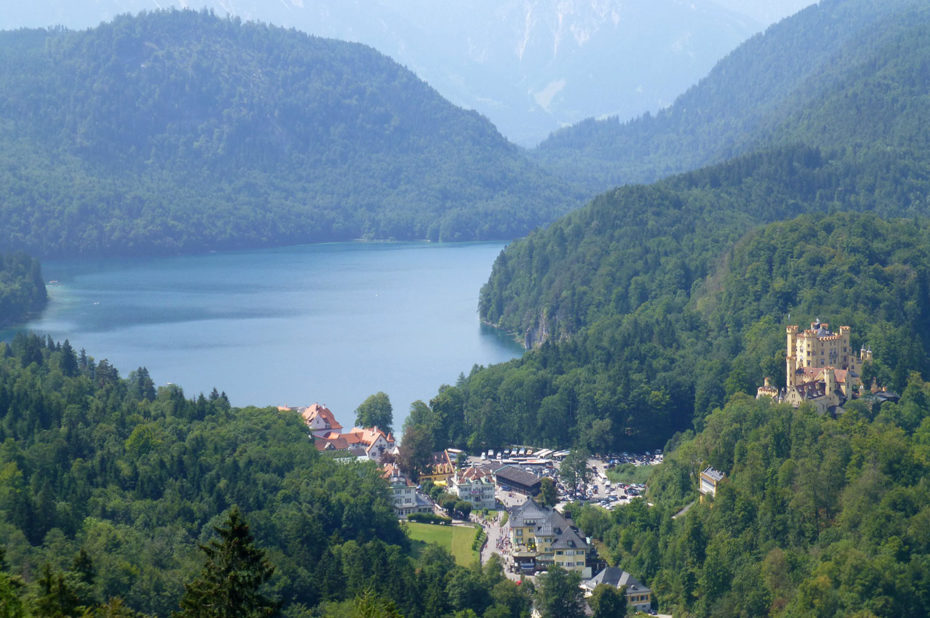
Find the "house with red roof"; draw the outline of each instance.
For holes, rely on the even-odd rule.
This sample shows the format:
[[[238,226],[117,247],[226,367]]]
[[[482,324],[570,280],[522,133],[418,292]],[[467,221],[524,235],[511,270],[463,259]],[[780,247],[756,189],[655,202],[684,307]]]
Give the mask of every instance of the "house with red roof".
[[[331,410],[317,402],[309,406],[297,408],[281,407],[280,410],[293,410],[300,414],[309,428],[317,450],[324,452],[342,452],[357,458],[365,458],[380,462],[384,455],[393,451],[395,447],[395,439],[391,433],[386,433],[377,427],[367,428],[354,427],[348,432],[342,433],[343,426],[339,424]]]

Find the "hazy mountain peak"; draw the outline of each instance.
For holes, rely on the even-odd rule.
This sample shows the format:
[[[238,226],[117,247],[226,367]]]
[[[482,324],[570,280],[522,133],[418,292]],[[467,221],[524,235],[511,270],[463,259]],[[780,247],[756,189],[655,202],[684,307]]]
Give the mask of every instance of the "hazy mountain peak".
[[[653,0],[647,3],[618,0],[463,0],[454,4],[427,0],[33,0],[0,11],[0,28],[63,25],[74,28],[91,27],[122,13],[161,8],[209,8],[217,12],[299,29],[311,34],[369,44],[409,68],[455,104],[482,112],[510,139],[525,144],[538,142],[554,129],[592,116],[615,115],[627,119],[648,111],[656,111],[706,74],[717,60],[765,25],[749,12],[711,0]],[[767,9],[804,0],[756,1],[749,4]]]

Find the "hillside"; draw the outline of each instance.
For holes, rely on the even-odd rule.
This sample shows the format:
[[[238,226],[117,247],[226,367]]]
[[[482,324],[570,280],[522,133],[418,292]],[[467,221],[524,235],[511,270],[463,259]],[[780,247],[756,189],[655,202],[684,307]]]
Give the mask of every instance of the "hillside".
[[[744,43],[719,62],[708,75],[663,111],[623,123],[617,117],[603,120],[589,119],[553,134],[534,151],[536,161],[598,193],[620,184],[647,182],[714,163],[767,146],[785,143],[789,139],[829,148],[854,141],[860,128],[848,113],[852,98],[860,102],[859,114],[902,112],[867,104],[888,100],[883,84],[890,78],[900,85],[902,75],[880,75],[873,63],[882,62],[886,71],[894,73],[896,63],[907,62],[910,54],[922,55],[926,38],[914,29],[926,24],[927,6],[918,0],[894,0],[878,3],[861,0],[823,0],[774,25]],[[919,65],[909,64],[908,87],[927,91]],[[839,127],[831,118],[832,107],[838,105],[850,123]],[[864,90],[863,72],[879,79],[877,90]],[[870,136],[884,142],[885,134],[879,131]],[[865,125],[879,127],[869,117]]]
[[[840,210],[875,210],[891,217],[926,213],[925,194],[930,167],[927,151],[930,84],[926,70],[930,59],[930,8],[904,11],[882,21],[878,36],[870,34],[850,42],[836,64],[821,74],[824,87],[796,99],[783,113],[784,121],[767,129],[766,140],[771,146],[717,165],[666,179],[649,187],[626,187],[609,192],[549,228],[511,245],[496,267],[482,295],[481,312],[485,320],[519,334],[528,344],[568,336],[600,317],[632,311],[645,299],[656,278],[641,279],[636,289],[629,288],[632,279],[654,272],[660,261],[672,259],[669,248],[656,243],[681,243],[683,236],[693,239],[679,246],[685,259],[697,264],[699,250],[711,252],[698,270],[688,273],[682,287],[684,291],[707,274],[707,266],[734,238],[753,225],[788,218],[804,212],[834,212]],[[833,30],[820,30],[820,39]]]
[[[604,541],[605,554],[653,588],[662,611],[677,616],[924,616],[930,611],[925,585],[930,575],[930,546],[926,532],[930,511],[926,480],[930,439],[930,386],[914,375],[898,404],[886,403],[878,410],[856,405],[838,420],[811,411],[740,396],[707,418],[704,431],[683,437],[650,479],[649,509],[642,500],[610,512],[590,506],[573,513],[583,532]],[[708,465],[727,473],[714,498],[694,505],[686,514],[673,519],[681,505],[697,498],[697,475]]]
[[[30,316],[43,309],[47,302],[47,294],[39,263],[35,260],[23,254],[0,254],[0,327],[7,326],[23,322]]]
[[[376,615],[439,616],[468,611],[516,618],[528,610],[530,595],[505,579],[500,561],[470,568],[456,566],[451,555],[438,548],[427,548],[414,558],[406,535],[394,513],[391,493],[374,462],[345,464],[316,451],[300,415],[275,409],[232,408],[223,392],[188,400],[177,385],[156,388],[144,367],[122,378],[106,360],[96,361],[80,350],[29,333],[0,344],[0,532],[3,559],[0,569],[0,602],[6,615],[204,616],[207,610],[179,612],[179,600],[205,561],[199,545],[208,545],[232,508],[237,505],[273,572],[262,592],[280,603],[281,616],[352,616],[362,604],[396,612]],[[254,580],[237,572],[235,581],[251,584]],[[230,615],[244,615],[241,605]]]
[[[754,393],[764,376],[783,376],[784,367],[777,357],[789,313],[799,324],[829,314],[831,322],[848,320],[865,343],[882,347],[874,367],[887,385],[903,389],[909,371],[929,371],[926,321],[922,311],[927,263],[922,251],[930,176],[926,129],[928,41],[930,9],[904,12],[886,23],[872,43],[850,48],[845,63],[831,67],[835,91],[814,97],[797,114],[798,121],[770,133],[771,147],[649,185],[624,186],[604,194],[546,228],[510,244],[498,259],[480,297],[479,310],[484,321],[512,332],[531,350],[522,358],[503,365],[480,368],[437,395],[427,424],[435,437],[477,448],[496,447],[509,442],[584,446],[594,451],[660,447],[673,433],[701,423],[704,416],[739,392]],[[754,230],[784,219],[793,221],[770,233],[783,242],[774,253],[740,258],[739,247],[752,242]],[[844,252],[834,274],[852,293],[819,276],[831,258],[817,251],[828,248]],[[787,258],[809,266],[807,273],[776,264]],[[882,223],[876,216],[913,217],[913,222]],[[836,138],[828,147],[798,144],[810,134],[812,144]]]
[[[521,235],[575,206],[572,194],[533,165],[484,118],[452,106],[411,73],[370,48],[190,11],[172,11],[120,17],[89,31],[31,30],[0,33],[0,182],[6,188],[0,204],[1,247],[46,255],[161,253],[361,238],[450,240],[505,239]]]
[[[674,98],[704,75],[719,58],[774,20],[799,9],[811,0],[779,0],[779,7],[755,7],[732,1],[726,11],[715,1],[654,0],[648,3],[630,3],[619,0],[472,0],[443,4],[428,0],[316,0],[312,2],[249,0],[159,0],[158,7],[209,8],[217,13],[301,30],[308,34],[368,44],[411,70],[454,103],[488,117],[507,138],[521,145],[535,145],[554,130],[590,116],[617,115],[625,119],[668,105]],[[0,13],[0,28],[64,26],[71,28],[93,27],[120,14],[154,8],[152,0],[35,0],[29,3],[16,3]]]

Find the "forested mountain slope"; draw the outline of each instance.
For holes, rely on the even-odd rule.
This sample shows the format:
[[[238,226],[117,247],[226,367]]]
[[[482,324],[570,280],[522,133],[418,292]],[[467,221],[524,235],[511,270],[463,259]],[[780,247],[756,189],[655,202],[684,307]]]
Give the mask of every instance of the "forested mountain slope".
[[[29,316],[44,308],[47,301],[47,292],[38,261],[24,254],[0,254],[0,327],[22,322]]]
[[[530,338],[528,344],[543,340],[537,332],[560,338],[609,313],[631,311],[647,297],[628,287],[633,277],[647,274],[659,255],[649,258],[642,248],[664,236],[680,241],[695,225],[707,227],[695,241],[712,252],[720,252],[707,235],[726,240],[734,226],[739,228],[790,217],[803,212],[830,212],[840,210],[876,210],[892,216],[927,212],[930,130],[930,6],[901,12],[883,22],[880,30],[849,45],[841,62],[820,73],[823,86],[795,96],[779,124],[768,126],[765,140],[773,146],[718,165],[666,179],[650,187],[625,187],[598,197],[589,206],[511,246],[499,262],[481,298],[483,319]],[[706,268],[688,274],[684,287],[706,275]],[[691,205],[679,214],[680,203]]]
[[[879,409],[852,404],[840,419],[742,396],[707,417],[705,430],[683,439],[649,480],[649,503],[638,501],[610,512],[592,506],[574,512],[575,520],[586,534],[602,540],[608,557],[647,583],[657,596],[661,611],[678,616],[922,616],[930,613],[927,582],[930,577],[930,496],[926,479],[930,469],[930,386],[914,375],[897,404],[886,403]],[[686,514],[673,518],[683,504],[697,498],[697,474],[708,465],[727,473],[714,498],[695,505]]]
[[[187,11],[169,11],[121,17],[87,32],[29,30],[0,33],[0,225],[4,231],[0,247],[25,249],[40,255],[158,253],[359,238],[456,240],[517,237],[575,206],[569,191],[534,166],[480,115],[453,107],[407,70],[368,47],[310,37],[297,32]]]
[[[661,112],[621,124],[617,119],[588,120],[555,133],[535,150],[535,157],[548,167],[599,192],[622,183],[649,182],[668,175],[694,169],[791,138],[813,145],[833,146],[836,141],[846,143],[859,134],[856,122],[841,124],[832,119],[830,106],[858,104],[861,115],[888,114],[888,109],[871,105],[889,95],[885,81],[889,78],[901,87],[900,75],[892,75],[911,53],[923,57],[927,37],[918,30],[927,23],[927,7],[918,0],[894,0],[878,3],[865,0],[823,0],[782,21],[744,43],[716,65],[709,75]],[[916,88],[926,94],[925,68],[908,64],[909,89]],[[864,72],[878,80],[867,84],[862,80]],[[885,76],[873,64],[877,61],[884,64]],[[886,136],[878,131],[872,137],[882,140]],[[867,117],[868,126],[880,126]],[[902,92],[893,97],[913,94]]]
[[[659,0],[633,4],[620,0],[469,0],[451,3],[428,0],[329,0],[269,2],[265,0],[158,0],[158,7],[208,8],[218,13],[300,30],[309,34],[370,45],[410,69],[455,104],[485,114],[506,137],[519,144],[536,144],[555,129],[590,116],[616,114],[626,119],[665,105],[704,75],[718,59],[776,18],[796,11],[812,0],[781,0],[767,10],[731,0],[727,11],[716,0]],[[120,14],[154,8],[153,0],[34,0],[29,3],[7,3],[0,15],[0,28],[63,26],[71,28],[93,27]]]
[[[4,559],[0,565],[0,601],[9,616],[16,604],[45,606],[25,615],[86,615],[74,605],[86,606],[90,615],[173,615],[185,588],[204,563],[198,545],[208,543],[232,506],[239,508],[274,571],[264,593],[281,603],[282,616],[349,615],[359,601],[408,616],[438,616],[466,610],[518,617],[529,605],[528,596],[504,578],[499,562],[475,569],[456,567],[450,554],[438,548],[427,549],[415,560],[395,514],[389,488],[373,462],[344,464],[316,451],[302,417],[273,409],[233,409],[221,392],[188,400],[177,385],[155,388],[144,367],[122,379],[106,360],[97,361],[64,344],[21,333],[10,344],[0,343],[0,543]],[[118,598],[124,603],[120,612],[103,611],[102,604],[115,604]]]
[[[649,185],[628,185],[598,196],[588,205],[512,244],[500,255],[481,294],[479,309],[483,320],[512,332],[533,350],[509,364],[477,369],[455,386],[441,390],[434,402],[433,435],[479,447],[517,441],[563,446],[574,443],[601,450],[659,446],[676,431],[687,428],[737,392],[753,392],[766,376],[783,377],[784,365],[778,356],[789,314],[795,324],[820,317],[833,323],[850,323],[860,342],[882,348],[872,369],[892,388],[903,388],[909,371],[928,371],[927,322],[920,307],[927,306],[924,217],[930,215],[930,161],[927,130],[930,9],[922,7],[900,13],[825,73],[823,90],[811,91],[780,126],[772,125],[765,138],[771,147]],[[761,225],[806,216],[771,233],[783,242],[774,255],[741,257],[738,242],[755,246],[751,233]],[[835,268],[836,282],[820,276],[830,259],[817,244],[846,253]],[[792,257],[809,270],[781,266],[776,274],[775,264]],[[875,215],[916,218],[883,225]],[[728,264],[739,264],[736,274],[727,272]],[[720,290],[733,304],[720,303]],[[836,9],[853,4],[823,3]]]
[[[839,212],[831,215],[806,215],[753,230],[749,216],[727,227],[732,210],[705,209],[706,220],[695,220],[694,208],[720,203],[720,193],[685,197],[657,188],[636,188],[643,211],[651,204],[675,213],[685,222],[677,225],[637,213],[632,222],[640,230],[671,228],[668,235],[658,235],[629,251],[643,253],[642,262],[631,265],[634,274],[627,273],[628,288],[640,295],[634,308],[607,311],[564,341],[549,341],[510,363],[474,369],[468,377],[442,389],[430,403],[431,415],[422,415],[437,442],[448,440],[477,448],[523,442],[562,447],[575,444],[597,451],[630,450],[662,446],[674,432],[689,428],[736,393],[754,393],[767,376],[784,385],[785,325],[809,323],[818,318],[853,327],[853,346],[870,345],[876,357],[864,375],[894,389],[904,388],[910,371],[930,373],[930,301],[930,259],[926,251],[930,236],[927,219],[914,218],[886,221],[874,213]],[[567,288],[562,296],[584,298],[585,287]],[[625,303],[627,288],[617,288],[615,302]],[[624,261],[610,257],[611,263],[620,269]]]

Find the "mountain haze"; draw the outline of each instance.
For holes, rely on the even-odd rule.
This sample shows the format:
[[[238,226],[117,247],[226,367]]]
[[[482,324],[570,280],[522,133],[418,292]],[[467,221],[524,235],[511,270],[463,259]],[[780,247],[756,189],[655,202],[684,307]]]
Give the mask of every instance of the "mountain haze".
[[[718,162],[763,146],[785,142],[793,132],[787,126],[820,105],[819,100],[830,96],[847,80],[855,77],[857,59],[881,41],[887,44],[891,38],[884,35],[883,19],[895,20],[901,11],[924,4],[913,0],[891,0],[879,3],[842,0],[824,0],[754,36],[720,61],[704,79],[680,96],[670,108],[624,123],[618,117],[604,120],[590,119],[556,133],[540,145],[534,153],[539,162],[596,191],[631,182],[650,182],[667,175]],[[832,142],[825,136],[816,142],[827,146]],[[814,136],[805,134],[803,141],[810,143]]]
[[[574,196],[528,161],[519,149],[507,142],[485,118],[452,106],[413,74],[371,48],[201,13],[172,11],[120,17],[91,31],[23,30],[0,34],[0,179],[8,189],[0,203],[0,221],[6,233],[1,246],[45,254],[157,253],[361,238],[453,240],[504,239],[521,235],[575,206]]]
[[[301,1],[229,0],[161,0],[158,7],[209,8],[218,13],[299,29],[310,34],[369,44],[409,68],[455,104],[482,112],[512,141],[531,146],[557,128],[593,116],[616,115],[625,120],[669,105],[675,97],[708,72],[713,63],[767,24],[801,7],[804,0],[758,3],[744,8],[733,2],[726,8],[711,0],[634,2],[615,0],[471,0],[464,2],[436,2],[429,0],[305,0]],[[9,7],[0,17],[0,28],[64,25],[73,28],[91,27],[120,13],[157,8],[151,0],[41,0]]]

